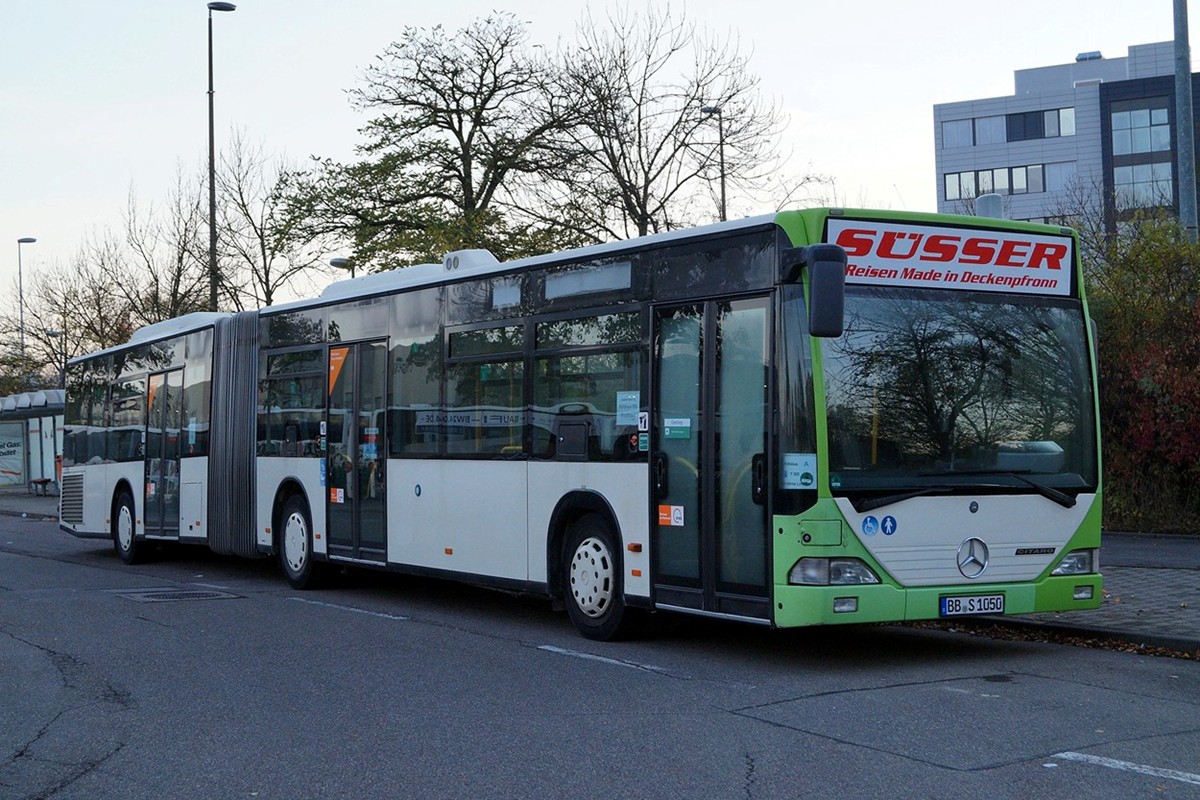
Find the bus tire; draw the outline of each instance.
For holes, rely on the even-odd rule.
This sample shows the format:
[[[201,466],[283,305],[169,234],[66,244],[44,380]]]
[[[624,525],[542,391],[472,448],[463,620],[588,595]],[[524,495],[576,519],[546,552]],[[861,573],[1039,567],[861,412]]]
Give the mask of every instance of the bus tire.
[[[133,498],[128,491],[121,490],[114,504],[111,526],[113,543],[116,553],[125,564],[132,565],[142,562],[147,545],[136,538],[136,516]]]
[[[600,514],[588,513],[572,523],[565,538],[562,562],[562,582],[565,604],[571,621],[584,637],[595,640],[610,641],[630,634],[632,612],[624,604],[620,554],[616,544],[617,538],[610,524]]]
[[[307,503],[301,495],[291,495],[283,505],[280,520],[280,540],[278,549],[281,567],[288,582],[293,588],[302,590],[315,587],[318,579],[318,570],[313,555],[313,542],[311,518]]]

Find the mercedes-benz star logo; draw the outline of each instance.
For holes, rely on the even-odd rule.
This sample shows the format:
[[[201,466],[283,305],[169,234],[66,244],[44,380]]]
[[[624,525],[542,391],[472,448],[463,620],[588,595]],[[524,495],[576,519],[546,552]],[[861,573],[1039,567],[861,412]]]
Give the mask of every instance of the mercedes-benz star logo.
[[[972,579],[979,577],[987,568],[989,560],[989,553],[987,545],[982,539],[972,537],[962,542],[957,552],[957,563],[959,571],[965,578]]]

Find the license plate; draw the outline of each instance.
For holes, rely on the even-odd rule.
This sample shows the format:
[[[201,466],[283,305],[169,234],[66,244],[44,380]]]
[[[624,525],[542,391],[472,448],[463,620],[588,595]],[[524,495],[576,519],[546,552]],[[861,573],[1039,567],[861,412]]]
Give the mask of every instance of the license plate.
[[[941,596],[940,601],[940,616],[951,616],[981,614],[1004,614],[1005,598],[1001,593],[992,595],[950,596]]]

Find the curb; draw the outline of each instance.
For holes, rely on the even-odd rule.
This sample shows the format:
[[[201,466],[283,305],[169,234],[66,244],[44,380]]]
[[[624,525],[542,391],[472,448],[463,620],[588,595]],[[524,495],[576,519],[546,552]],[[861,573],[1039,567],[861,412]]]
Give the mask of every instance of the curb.
[[[1158,648],[1179,652],[1200,660],[1200,639],[1195,638],[1115,630],[1053,622],[1046,622],[1010,617],[984,617],[978,619],[996,625],[1060,635],[1085,637],[1108,641],[1121,642],[1138,646]]]
[[[22,518],[43,521],[57,521],[58,518],[56,513],[33,512],[0,508],[0,516],[4,516]]]

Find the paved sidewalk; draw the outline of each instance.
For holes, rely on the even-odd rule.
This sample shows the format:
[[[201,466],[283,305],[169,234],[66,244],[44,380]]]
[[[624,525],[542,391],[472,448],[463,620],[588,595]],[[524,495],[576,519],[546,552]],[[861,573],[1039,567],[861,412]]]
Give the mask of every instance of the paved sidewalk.
[[[1186,652],[1200,659],[1200,535],[1156,536],[1141,534],[1110,533],[1105,535],[1100,560],[1104,581],[1104,596],[1101,607],[1095,611],[1041,614],[1003,618],[1004,623],[1031,626],[1078,636],[1113,639],[1134,644]],[[24,490],[0,489],[0,514],[56,520],[58,511],[56,496],[35,496]]]
[[[48,517],[57,519],[58,513],[58,495],[34,495],[24,488],[16,488],[2,487],[0,491],[0,515],[36,518],[44,518]]]
[[[1080,636],[1113,639],[1134,644],[1186,652],[1200,659],[1200,561],[1192,560],[1192,568],[1105,566],[1102,545],[1101,568],[1104,578],[1104,597],[1100,608],[1092,611],[1038,614],[1006,619]],[[1194,554],[1200,560],[1200,537],[1195,538]]]

